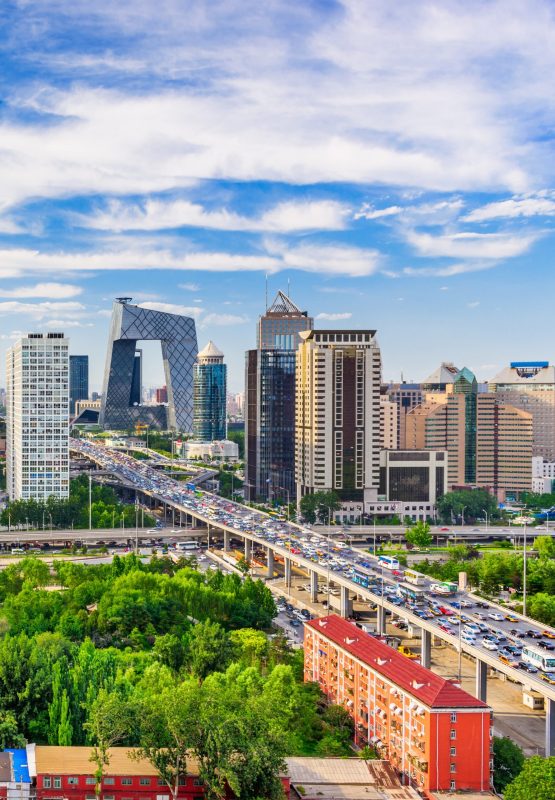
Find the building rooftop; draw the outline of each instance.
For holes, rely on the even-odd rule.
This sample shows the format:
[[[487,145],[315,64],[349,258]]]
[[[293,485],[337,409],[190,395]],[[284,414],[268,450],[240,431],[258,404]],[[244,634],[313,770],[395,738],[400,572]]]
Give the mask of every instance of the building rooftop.
[[[296,314],[301,315],[306,313],[301,310],[286,294],[279,290],[272,304],[266,309],[266,314]]]
[[[351,623],[336,614],[306,622],[305,626],[313,628],[399,687],[420,702],[433,709],[444,708],[487,708],[486,704],[469,694],[454,683],[439,676],[419,664],[416,664],[389,646],[361,630]]]
[[[53,746],[29,745],[27,749],[29,757],[29,767],[33,776],[40,774],[93,775],[96,769],[96,765],[92,759],[93,748],[80,746]],[[108,763],[104,768],[104,775],[109,776],[157,776],[157,771],[147,759],[136,760],[131,757],[134,748],[118,747],[108,749]],[[187,759],[187,775],[198,775],[198,765],[194,759]]]
[[[305,800],[316,798],[323,800],[416,800],[420,797],[412,787],[402,785],[394,770],[388,762],[379,760],[365,761],[359,758],[332,758],[292,757],[286,759],[287,769],[293,789],[299,787],[297,793]]]
[[[457,367],[451,362],[442,362],[440,366],[425,379],[422,383],[425,384],[443,384],[452,383],[459,371]]]
[[[206,346],[198,353],[198,358],[205,358],[209,357],[212,358],[219,357],[224,358],[224,353],[210,340]]]
[[[524,385],[539,384],[551,384],[555,383],[555,366],[551,366],[548,362],[511,362],[510,366],[505,368],[494,377],[489,384],[520,384]]]

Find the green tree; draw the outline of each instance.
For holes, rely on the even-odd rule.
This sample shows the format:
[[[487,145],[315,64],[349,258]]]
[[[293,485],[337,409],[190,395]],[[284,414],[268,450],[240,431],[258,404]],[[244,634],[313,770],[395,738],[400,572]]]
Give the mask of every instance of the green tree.
[[[405,532],[405,538],[408,545],[421,549],[428,548],[432,542],[432,536],[430,532],[430,525],[426,522],[422,521],[418,521],[409,529]]]
[[[215,670],[225,668],[229,660],[231,650],[228,636],[223,627],[216,622],[205,621],[195,625],[191,630],[188,637],[188,663],[193,674],[201,681],[209,674]]]
[[[0,711],[0,750],[4,750],[7,748],[18,748],[25,747],[26,741],[25,737],[18,731],[18,725],[14,714],[10,711]]]
[[[495,790],[498,792],[503,793],[508,785],[520,774],[524,764],[524,756],[521,748],[508,737],[494,737],[493,742],[494,763],[493,768],[493,779]]]
[[[96,781],[95,792],[99,797],[105,770],[110,763],[109,754],[109,749],[127,738],[130,732],[136,729],[137,721],[137,716],[134,708],[117,694],[108,692],[102,688],[91,708],[85,727],[89,732],[93,745],[91,760],[96,766],[95,775]]]
[[[555,558],[555,543],[551,537],[547,536],[539,536],[534,539],[533,547],[537,552],[539,557],[543,559],[551,559]]]
[[[307,494],[300,499],[300,511],[305,521],[310,524],[315,524],[317,517],[317,507],[318,505],[315,494]]]
[[[447,493],[437,500],[438,513],[443,522],[450,523],[461,520],[464,515],[464,523],[474,523],[478,518],[483,518],[486,511],[489,519],[499,516],[496,499],[486,489],[473,489],[471,490],[459,490]]]
[[[552,800],[555,796],[555,757],[543,758],[539,756],[533,756],[525,760],[522,770],[517,776],[506,788],[504,796],[505,800]]]

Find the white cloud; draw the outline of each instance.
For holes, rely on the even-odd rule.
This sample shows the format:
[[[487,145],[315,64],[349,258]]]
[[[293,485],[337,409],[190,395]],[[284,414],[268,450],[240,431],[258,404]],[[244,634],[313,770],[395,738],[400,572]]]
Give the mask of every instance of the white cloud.
[[[511,199],[490,203],[483,206],[472,211],[463,218],[464,221],[471,222],[482,222],[496,219],[541,216],[551,216],[555,215],[555,201],[546,197],[527,197],[529,198]]]
[[[9,298],[45,298],[60,299],[74,297],[80,295],[83,291],[81,287],[73,285],[51,282],[47,283],[38,283],[33,286],[22,286],[11,289],[7,289],[0,287],[0,297]]]
[[[198,284],[194,283],[179,283],[178,287],[187,291],[196,292],[200,290],[200,286]]]
[[[355,213],[353,218],[356,220],[361,219],[366,219],[370,220],[383,218],[400,214],[403,210],[402,206],[391,206],[381,209],[375,209],[370,203],[364,203],[360,210],[356,213]]]
[[[525,253],[538,238],[538,234],[521,235],[523,236],[501,233],[483,234],[471,232],[462,232],[435,236],[425,233],[414,231],[406,231],[407,240],[421,256],[432,257],[446,257],[470,259],[498,259],[514,257]]]
[[[331,245],[304,244],[290,247],[282,242],[268,239],[265,243],[267,251],[272,255],[280,258],[284,267],[294,268],[309,272],[346,275],[352,277],[372,275],[376,272],[381,261],[381,255],[377,250],[330,244]]]
[[[472,301],[468,303],[467,302],[467,306],[472,309],[476,308],[480,306],[480,301]]]
[[[69,319],[75,317],[81,317],[85,311],[85,306],[80,303],[72,301],[64,302],[53,302],[47,301],[39,303],[25,303],[17,301],[5,301],[0,303],[0,315],[19,314],[27,314],[35,319],[40,320],[53,315],[63,316]]]
[[[51,328],[59,329],[70,328],[89,328],[94,327],[93,323],[87,322],[82,322],[75,320],[62,320],[52,319],[45,323],[46,327]]]
[[[248,317],[244,316],[229,314],[209,313],[202,318],[201,325],[203,327],[210,326],[223,326],[241,324],[245,323],[249,321]]]
[[[78,223],[86,227],[115,232],[130,230],[152,231],[185,227],[194,227],[232,231],[276,232],[280,233],[310,230],[339,230],[345,228],[348,209],[345,205],[331,201],[283,202],[257,217],[246,217],[224,209],[210,211],[198,204],[182,200],[162,200],[148,199],[140,204],[113,200],[109,202],[107,208],[89,215],[73,215]]]
[[[333,313],[321,312],[314,318],[317,320],[335,321],[351,319],[353,313],[347,312],[341,312]]]
[[[196,307],[192,307],[163,302],[146,301],[142,303],[139,303],[140,307],[171,314],[173,314],[198,318],[202,312],[203,309]]]
[[[469,259],[468,261],[457,262],[436,267],[422,267],[418,268],[410,267],[403,268],[403,274],[410,277],[451,277],[468,273],[488,270],[497,266],[498,262],[494,260]]]

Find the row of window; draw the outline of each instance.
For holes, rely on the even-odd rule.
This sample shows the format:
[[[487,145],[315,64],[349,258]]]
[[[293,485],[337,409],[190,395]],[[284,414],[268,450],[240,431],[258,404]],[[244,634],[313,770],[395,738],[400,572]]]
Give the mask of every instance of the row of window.
[[[62,776],[43,776],[42,781],[43,788],[49,788],[61,789],[63,780]],[[116,786],[116,777],[110,776],[104,776],[102,782],[104,786]],[[67,776],[66,780],[68,786],[79,786],[79,776]],[[132,786],[134,778],[130,777],[121,777],[119,779],[121,786]],[[139,786],[150,786],[154,780],[149,777],[139,777]],[[93,776],[85,776],[85,784],[95,786],[98,780]],[[179,786],[185,786],[187,782],[187,776],[182,776],[179,780]],[[193,778],[193,786],[202,786],[202,782],[200,778]],[[158,777],[155,782],[159,786],[166,786],[166,782]],[[105,796],[103,800],[109,800]]]

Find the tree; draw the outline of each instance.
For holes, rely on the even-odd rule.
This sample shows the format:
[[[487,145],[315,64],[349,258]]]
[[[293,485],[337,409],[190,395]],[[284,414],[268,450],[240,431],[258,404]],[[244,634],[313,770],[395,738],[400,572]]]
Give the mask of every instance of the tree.
[[[317,501],[314,494],[307,494],[300,499],[300,507],[301,513],[305,521],[310,524],[315,524],[317,517],[316,511],[317,509]]]
[[[476,519],[484,517],[484,511],[488,516],[488,520],[499,515],[496,499],[486,489],[473,489],[471,490],[460,490],[447,493],[438,499],[437,504],[438,514],[444,522],[462,521],[463,516],[465,522],[475,522]]]
[[[224,669],[229,659],[230,653],[230,645],[228,637],[224,629],[218,623],[207,620],[196,625],[191,629],[188,639],[188,663],[193,674],[201,681],[205,679],[207,675],[217,669]]]
[[[421,521],[417,521],[411,528],[406,531],[405,538],[408,545],[422,549],[429,547],[432,542],[432,536],[430,532],[430,526],[427,522]]]
[[[306,522],[313,524],[318,520],[322,524],[326,524],[333,520],[333,514],[341,508],[341,502],[338,495],[334,491],[326,492],[321,491],[303,496],[300,502],[300,510]]]
[[[18,731],[18,725],[14,714],[10,711],[0,711],[0,750],[2,751],[8,748],[18,748],[25,747],[26,743],[25,737]]]
[[[539,557],[543,559],[550,559],[555,558],[555,543],[551,537],[547,536],[539,536],[534,539],[533,547],[537,552]]]
[[[507,786],[504,796],[505,800],[548,800],[552,800],[555,796],[555,757],[543,758],[539,756],[533,756],[525,760],[522,770],[512,782]]]
[[[494,759],[493,776],[494,786],[497,792],[503,793],[508,785],[520,774],[524,764],[524,756],[520,747],[508,737],[494,737],[493,744]]]
[[[84,727],[89,731],[93,742],[93,748],[91,759],[96,765],[95,775],[96,781],[95,791],[98,797],[100,795],[105,769],[110,763],[109,749],[124,740],[136,728],[137,720],[132,706],[115,693],[110,693],[103,689],[99,693],[90,711],[89,718]]]
[[[240,557],[236,563],[236,567],[243,575],[247,575],[250,571],[251,567],[251,563],[243,556]]]

